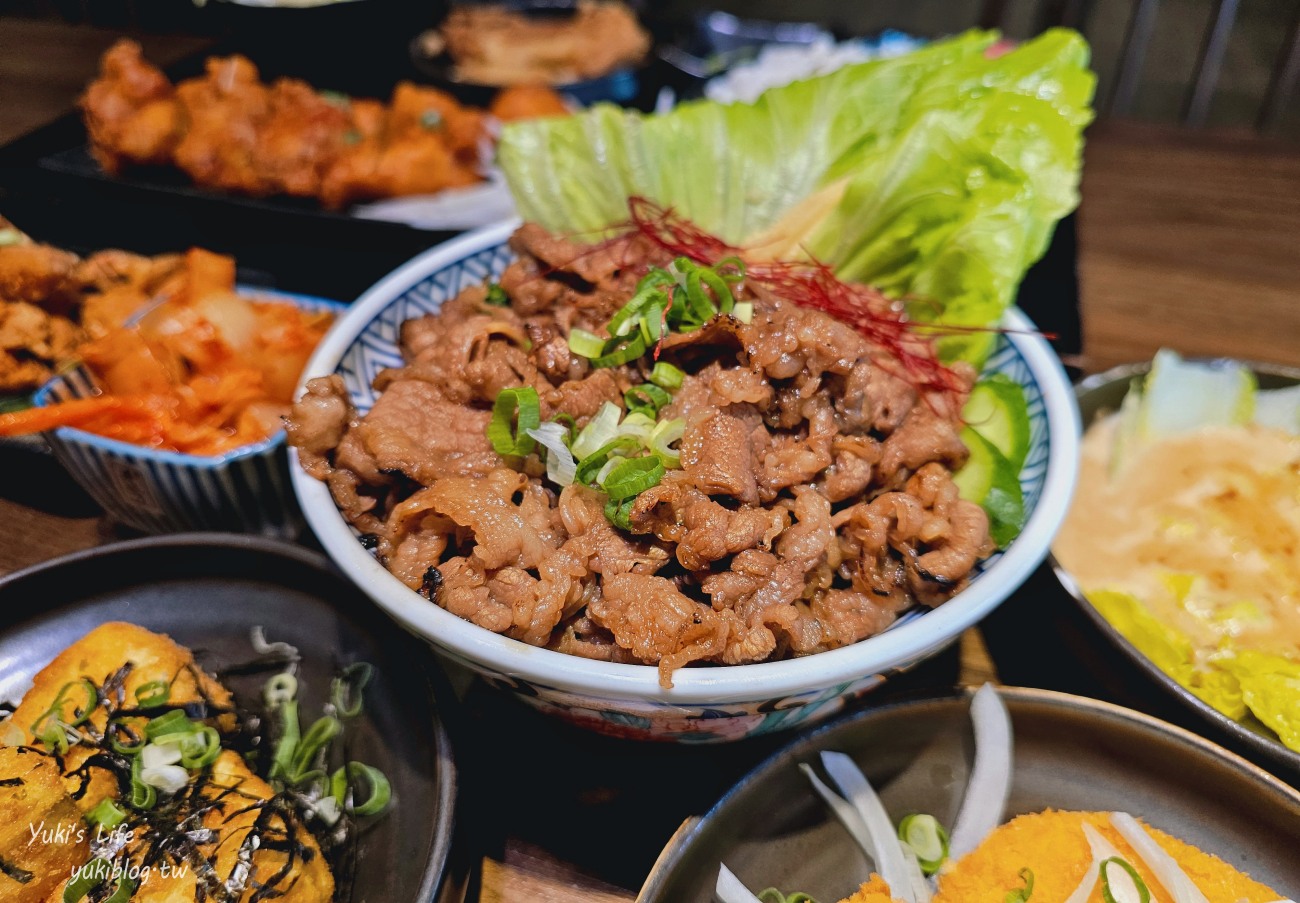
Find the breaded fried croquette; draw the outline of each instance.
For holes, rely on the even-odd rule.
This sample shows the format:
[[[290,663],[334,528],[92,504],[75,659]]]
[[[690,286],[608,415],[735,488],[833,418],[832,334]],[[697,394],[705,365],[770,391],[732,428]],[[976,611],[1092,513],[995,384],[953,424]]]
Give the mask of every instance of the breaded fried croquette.
[[[1151,895],[1151,903],[1170,903],[1173,899],[1150,868],[1112,824],[1109,812],[1048,811],[1020,816],[997,828],[977,849],[941,870],[934,903],[1004,903],[1010,893],[1026,886],[1021,872],[1032,872],[1034,879],[1031,899],[1052,903],[1068,899],[1095,868],[1093,852],[1083,829],[1085,822],[1097,830],[1140,875]],[[1147,825],[1143,827],[1176,862],[1211,903],[1275,903],[1280,895],[1212,855]],[[841,903],[890,903],[886,884],[875,874],[871,881]],[[1103,903],[1102,887],[1099,881],[1088,899],[1088,903]]]

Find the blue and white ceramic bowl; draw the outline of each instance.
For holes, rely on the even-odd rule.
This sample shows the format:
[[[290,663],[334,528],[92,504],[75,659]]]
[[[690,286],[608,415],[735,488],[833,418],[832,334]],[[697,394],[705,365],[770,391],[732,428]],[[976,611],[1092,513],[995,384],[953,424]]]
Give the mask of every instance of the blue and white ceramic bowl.
[[[284,432],[278,433],[257,444],[244,446],[220,456],[197,456],[147,448],[64,426],[45,435],[56,457],[83,488],[117,521],[150,534],[204,530],[249,533],[292,539],[301,532],[302,520],[289,481]],[[32,398],[36,406],[98,394],[93,376],[83,366],[48,381]],[[241,286],[240,293],[262,300],[339,313],[346,309],[340,302]]]
[[[1031,420],[1031,448],[1020,478],[1029,522],[1010,548],[986,560],[968,587],[936,610],[911,612],[882,634],[845,648],[793,660],[736,666],[685,668],[675,672],[673,689],[660,688],[656,667],[599,662],[539,648],[487,631],[442,609],[406,587],[375,560],[341,516],[325,485],[293,466],[292,478],[305,518],[335,562],[387,612],[450,659],[480,674],[488,683],[514,692],[540,709],[602,732],[646,739],[703,742],[725,741],[810,724],[836,713],[847,702],[947,647],[1016,589],[1043,559],[1066,511],[1078,468],[1079,419],[1071,386],[1053,352],[1022,315],[1013,310],[986,369],[1006,373],[1026,388]],[[389,275],[363,295],[323,341],[306,368],[304,379],[339,373],[359,411],[366,412],[376,400],[371,381],[381,369],[402,364],[397,340],[402,322],[433,312],[463,289],[500,274],[514,257],[506,241],[518,224],[506,223],[473,232],[426,252]]]

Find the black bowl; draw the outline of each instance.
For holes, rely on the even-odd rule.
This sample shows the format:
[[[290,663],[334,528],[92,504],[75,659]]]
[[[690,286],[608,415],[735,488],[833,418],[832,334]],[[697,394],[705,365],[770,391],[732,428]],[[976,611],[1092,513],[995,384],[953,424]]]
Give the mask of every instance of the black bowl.
[[[353,876],[340,882],[338,903],[460,903],[464,897],[465,870],[454,835],[459,780],[436,696],[448,699],[427,648],[399,630],[320,555],[292,545],[259,538],[218,534],[184,534],[119,543],[74,554],[15,573],[0,581],[0,699],[17,703],[38,671],[66,647],[103,622],[123,620],[166,634],[191,649],[204,669],[215,673],[254,659],[249,630],[260,624],[271,640],[292,642],[304,656],[299,672],[306,711],[318,711],[327,700],[330,680],[340,665],[364,660],[376,667],[362,714],[349,734],[349,754],[381,769],[392,783],[395,804],[385,815],[363,828],[346,863]],[[256,698],[266,676],[229,673],[222,678],[243,704]]]
[[[1300,775],[1300,753],[1283,745],[1274,732],[1248,715],[1244,721],[1233,720],[1198,698],[1161,669],[1122,635],[1086,598],[1074,579],[1053,555],[1049,559],[1056,576],[1100,635],[1128,658],[1152,681],[1223,735],[1230,737],[1251,751],[1284,768],[1288,774]],[[1075,387],[1084,430],[1102,413],[1118,410],[1134,378],[1144,376],[1150,369],[1150,362],[1119,366],[1084,379]],[[1245,362],[1255,374],[1261,389],[1278,388],[1300,383],[1300,369],[1265,363]]]
[[[749,773],[704,817],[687,821],[668,844],[642,889],[637,903],[711,903],[719,864],[725,862],[752,891],[774,886],[786,892],[803,891],[822,901],[839,900],[855,891],[871,871],[859,848],[812,790],[796,764],[814,761],[819,750],[838,750],[853,757],[877,789],[894,819],[908,812],[927,812],[951,826],[974,758],[967,694],[893,704],[842,719],[795,741]],[[1001,688],[1013,721],[1015,767],[1007,816],[1051,808],[1096,811],[1126,811],[1219,857],[1293,899],[1300,891],[1294,844],[1300,833],[1300,793],[1244,760],[1184,730],[1108,703],[1044,690]]]

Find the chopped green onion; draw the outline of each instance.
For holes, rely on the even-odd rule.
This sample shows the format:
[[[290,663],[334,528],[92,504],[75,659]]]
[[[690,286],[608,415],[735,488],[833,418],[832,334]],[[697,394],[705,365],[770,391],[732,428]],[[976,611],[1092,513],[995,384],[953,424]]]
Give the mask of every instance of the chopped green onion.
[[[685,418],[676,418],[671,420],[660,422],[651,434],[648,446],[651,452],[663,462],[665,467],[676,468],[680,466],[680,452],[672,447],[673,443],[678,442],[684,434],[686,423]]]
[[[111,830],[126,821],[127,814],[117,806],[112,799],[105,798],[86,814],[86,819],[93,825],[97,825]]]
[[[595,485],[599,473],[614,452],[623,449],[633,450],[640,447],[640,443],[634,438],[625,436],[614,439],[584,458],[578,463],[575,475],[575,482],[590,486]]]
[[[580,461],[611,441],[616,437],[620,417],[622,412],[618,406],[611,402],[604,402],[597,412],[575,438],[570,447],[574,457]]]
[[[164,680],[155,680],[143,684],[136,688],[134,695],[139,706],[146,708],[151,708],[164,705],[169,698],[170,688],[169,682]]]
[[[284,780],[289,776],[301,736],[297,700],[285,703],[280,709],[281,723],[281,735],[277,741],[273,753],[272,764],[269,776],[274,780]]]
[[[188,719],[184,711],[176,709],[156,718],[151,719],[145,726],[144,731],[146,737],[152,741],[169,734],[191,734],[195,732],[196,728],[195,724]]]
[[[93,890],[112,876],[112,864],[108,859],[96,857],[90,860],[77,870],[75,876],[66,883],[62,896],[63,903],[79,903]],[[103,903],[126,903],[135,891],[135,883],[126,876],[120,877],[113,893],[103,899]]]
[[[147,810],[153,808],[157,800],[156,788],[144,782],[143,775],[142,756],[133,756],[131,766],[130,793],[129,802],[132,807],[138,810]]]
[[[1105,903],[1131,903],[1133,898],[1131,893],[1121,890],[1122,898],[1115,893],[1119,888],[1119,881],[1116,888],[1112,888],[1112,880],[1107,867],[1113,865],[1119,866],[1131,882],[1132,889],[1137,891],[1138,903],[1150,903],[1151,897],[1150,891],[1138,872],[1130,863],[1119,857],[1111,857],[1102,861],[1099,866],[1100,875],[1102,883],[1102,895]]]
[[[330,716],[323,716],[313,723],[301,740],[292,759],[291,772],[287,777],[289,783],[295,785],[303,783],[317,775],[311,770],[319,755],[342,730],[341,722],[337,718]]]
[[[740,283],[745,278],[747,270],[745,262],[739,257],[734,255],[722,259],[713,265],[713,269],[727,282],[731,284]]]
[[[122,719],[114,719],[110,724],[108,730],[111,748],[120,755],[135,755],[139,754],[148,741],[139,734]],[[124,732],[134,739],[134,743],[123,743],[118,740],[119,732]]]
[[[599,357],[604,351],[606,339],[580,328],[575,328],[570,331],[568,338],[568,344],[571,351],[575,354],[588,359]]]
[[[612,455],[599,471],[594,480],[594,485],[601,485],[614,468],[629,459],[627,457],[619,455]]]
[[[629,337],[622,337],[612,340],[605,347],[601,354],[590,361],[592,368],[607,368],[621,365],[637,359],[645,353],[648,347],[646,338],[638,332]]]
[[[41,717],[37,720],[37,724],[52,719],[67,727],[76,727],[86,722],[94,709],[98,706],[99,698],[97,688],[87,679],[82,679],[64,684],[59,691],[51,705]],[[72,718],[63,718],[65,699],[73,688],[81,689],[85,698],[82,705],[73,707]],[[37,732],[34,724],[33,731]]]
[[[652,383],[645,383],[629,389],[623,394],[628,411],[647,411],[651,417],[657,414],[659,409],[671,403],[672,395],[664,389]]]
[[[621,529],[631,531],[630,516],[631,509],[636,500],[636,495],[620,501],[608,500],[604,508],[604,514],[610,522]]]
[[[817,903],[813,897],[803,892],[797,892],[787,895],[775,888],[767,888],[757,894],[758,899],[763,903]]]
[[[193,770],[203,768],[213,764],[220,755],[222,750],[220,735],[215,728],[205,725],[181,743],[181,756],[180,764],[187,769]]]
[[[263,692],[264,699],[267,705],[272,708],[278,708],[284,704],[295,699],[298,691],[298,683],[296,678],[292,673],[285,672],[273,676],[268,680]]]
[[[362,136],[361,132],[355,129],[350,129],[342,135],[344,145],[355,145],[361,142],[363,136]]]
[[[576,420],[573,415],[566,412],[559,412],[551,417],[550,422],[562,425],[568,430],[571,437],[576,428]]]
[[[601,486],[612,501],[620,501],[634,496],[660,482],[665,472],[664,464],[656,457],[651,456],[627,460],[614,467],[602,481]]]
[[[331,778],[331,794],[341,805],[345,803],[350,782],[354,782],[359,778],[363,778],[369,791],[366,801],[359,806],[354,799],[351,810],[354,815],[361,816],[375,815],[383,811],[391,799],[391,786],[382,772],[371,766],[357,762],[349,762],[346,766],[337,770]]]
[[[607,327],[611,336],[622,336],[630,334],[640,321],[644,320],[650,308],[666,304],[667,297],[665,288],[673,283],[672,277],[661,269],[650,273],[641,280],[631,299],[611,318]]]
[[[935,874],[949,855],[949,838],[947,832],[934,816],[927,814],[914,814],[906,817],[901,821],[898,831],[899,837],[914,853],[923,872],[927,876]]]
[[[495,306],[509,306],[510,300],[508,296],[499,283],[493,282],[488,285],[485,300],[487,304]]]
[[[531,387],[521,387],[501,390],[494,403],[492,417],[486,432],[488,438],[496,452],[503,457],[526,456],[532,452],[536,443],[527,431],[540,425],[540,403],[536,390]]]
[[[751,323],[753,318],[753,302],[738,302],[731,313],[738,319],[747,324]]]
[[[422,127],[427,130],[435,130],[442,127],[444,120],[442,115],[436,110],[425,110],[420,117],[420,123]]]
[[[1018,872],[1019,876],[1024,883],[1024,887],[1008,891],[1004,898],[1004,903],[1027,903],[1031,898],[1034,886],[1034,875],[1033,871],[1027,868],[1023,868]]]
[[[364,706],[363,691],[373,677],[374,669],[369,663],[359,662],[349,666],[337,677],[331,681],[331,700],[338,717],[349,718],[355,717],[361,713]]]
[[[662,361],[655,363],[649,378],[650,382],[664,389],[675,390],[681,387],[685,375],[683,371],[674,365]]]

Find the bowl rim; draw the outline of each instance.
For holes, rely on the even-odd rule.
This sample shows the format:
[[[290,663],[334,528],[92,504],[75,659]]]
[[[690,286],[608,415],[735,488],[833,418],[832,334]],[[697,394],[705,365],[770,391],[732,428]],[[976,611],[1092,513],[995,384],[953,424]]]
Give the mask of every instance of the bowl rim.
[[[742,703],[808,695],[884,673],[943,648],[994,609],[1041,564],[1068,509],[1078,465],[1079,416],[1072,388],[1059,359],[1022,312],[1009,309],[1002,323],[1042,391],[1049,446],[1047,470],[1040,498],[1020,536],[982,576],[951,600],[919,618],[852,645],[806,657],[773,662],[676,670],[670,690],[659,686],[657,666],[600,662],[529,645],[479,627],[418,595],[385,569],[358,541],[339,512],[325,484],[306,474],[290,447],[291,481],[307,522],[337,566],[401,624],[458,658],[471,660],[474,666],[551,689],[609,701],[639,701],[671,706]],[[421,280],[471,255],[505,243],[521,222],[516,219],[475,230],[422,253],[387,275],[362,295],[325,337],[306,366],[299,393],[310,378],[334,374],[346,350],[381,311]]]
[[[1086,617],[1115,648],[1126,656],[1156,685],[1206,722],[1234,740],[1244,744],[1257,753],[1300,774],[1300,751],[1289,748],[1274,734],[1270,736],[1224,714],[1198,697],[1162,669],[1114,626],[1087,598],[1074,576],[1049,548],[1047,560],[1058,582]],[[1127,383],[1150,372],[1152,360],[1119,364],[1086,377],[1074,386],[1075,398],[1081,403],[1085,397],[1117,383]],[[1224,356],[1192,356],[1185,360],[1206,363],[1230,362],[1247,366],[1253,373],[1289,379],[1300,385],[1300,367]],[[1080,425],[1086,429],[1092,423]]]
[[[240,446],[218,455],[195,455],[144,446],[102,436],[73,427],[60,427],[53,431],[58,440],[71,445],[87,447],[128,459],[208,470],[222,467],[236,461],[265,454],[284,444],[286,437],[283,428],[258,442]],[[235,289],[241,296],[273,303],[287,304],[304,309],[321,308],[332,310],[339,320],[347,312],[348,304],[332,299],[237,283]],[[32,396],[32,402],[35,407],[46,407],[50,400],[50,394],[55,384],[65,379],[68,373],[58,373],[42,384]]]

